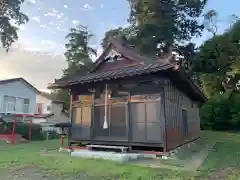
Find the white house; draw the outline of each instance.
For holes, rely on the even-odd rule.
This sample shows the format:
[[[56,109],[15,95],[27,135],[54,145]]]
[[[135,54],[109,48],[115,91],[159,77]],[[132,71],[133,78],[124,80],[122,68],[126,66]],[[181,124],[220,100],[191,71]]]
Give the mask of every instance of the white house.
[[[43,92],[39,91],[36,96],[36,114],[48,114],[52,113],[51,106],[52,108],[52,102],[54,99],[50,94]]]
[[[0,118],[3,116],[5,121],[12,121],[13,119],[22,121],[26,121],[31,120],[35,123],[40,124],[47,128],[42,129],[44,130],[55,129],[57,128],[52,128],[52,124],[53,125],[64,123],[69,123],[68,113],[65,112],[63,108],[63,102],[57,101],[54,97],[47,93],[39,91],[32,85],[22,78],[13,78],[15,79],[0,80]]]
[[[15,79],[0,80],[0,114],[24,114],[33,115],[35,114],[36,106],[36,95],[38,91],[38,90],[25,80],[22,78],[13,78]]]
[[[68,114],[64,109],[63,105],[64,103],[55,99],[51,94],[44,92],[39,91],[36,96],[36,118],[33,119],[33,123],[36,123],[41,124],[44,126],[43,130],[49,130],[53,129],[57,130],[60,128],[53,128],[49,126],[57,124],[62,123],[69,123],[70,121],[68,115]]]

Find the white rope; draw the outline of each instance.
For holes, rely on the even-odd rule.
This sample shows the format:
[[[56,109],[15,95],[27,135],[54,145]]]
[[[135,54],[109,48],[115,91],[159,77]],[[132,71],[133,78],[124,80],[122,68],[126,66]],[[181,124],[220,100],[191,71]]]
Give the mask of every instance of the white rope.
[[[103,129],[107,129],[108,128],[107,117],[107,107],[108,93],[108,87],[106,83],[105,88],[105,110],[104,108],[105,111],[104,116],[104,120]]]

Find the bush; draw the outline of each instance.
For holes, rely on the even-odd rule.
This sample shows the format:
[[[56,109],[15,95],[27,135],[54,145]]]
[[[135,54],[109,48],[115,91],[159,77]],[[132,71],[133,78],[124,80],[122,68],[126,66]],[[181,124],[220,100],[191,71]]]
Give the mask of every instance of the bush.
[[[44,140],[44,137],[42,131],[41,125],[36,124],[32,124],[31,137],[32,135],[31,140],[37,141],[40,140]],[[25,139],[29,139],[29,124],[27,123],[18,123],[16,124],[15,133],[22,134]]]
[[[240,93],[236,91],[237,92],[233,92],[217,95],[215,96],[202,106],[200,110],[201,124],[201,129],[223,130],[240,129]]]
[[[46,140],[48,135],[48,140],[55,139],[59,139],[60,137],[60,135],[56,132],[58,131],[52,130],[48,131],[43,132],[44,136],[44,140],[45,138]]]

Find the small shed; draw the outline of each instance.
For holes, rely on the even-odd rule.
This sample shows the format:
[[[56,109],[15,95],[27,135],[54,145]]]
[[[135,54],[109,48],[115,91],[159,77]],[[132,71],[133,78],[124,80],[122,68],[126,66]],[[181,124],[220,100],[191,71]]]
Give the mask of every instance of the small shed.
[[[84,141],[92,144],[109,145],[158,147],[166,151],[193,140],[200,136],[200,128],[199,107],[206,99],[199,87],[190,79],[179,63],[175,61],[174,54],[162,59],[144,56],[137,52],[132,48],[114,39],[109,45],[100,57],[96,60],[94,68],[87,75],[56,80],[49,88],[62,88],[70,90],[71,98],[71,126],[69,134],[69,139],[70,143],[75,143]]]

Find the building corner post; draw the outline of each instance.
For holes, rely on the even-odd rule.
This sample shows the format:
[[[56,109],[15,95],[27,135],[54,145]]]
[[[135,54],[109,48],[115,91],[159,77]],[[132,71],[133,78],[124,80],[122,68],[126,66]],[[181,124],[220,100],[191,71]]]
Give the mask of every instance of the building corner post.
[[[167,121],[166,117],[167,119],[166,114],[166,97],[165,92],[165,88],[164,86],[162,93],[163,100],[162,103],[163,107],[164,119],[164,131],[165,137],[164,142],[165,140],[164,145],[164,152],[167,152],[168,148],[168,143],[167,138],[168,140],[167,135]]]
[[[72,134],[72,121],[73,123],[72,119],[73,107],[72,109],[73,103],[73,94],[71,90],[69,90],[70,101],[69,114],[69,120],[71,124],[71,125],[68,130],[68,138],[69,136],[68,140],[69,148],[71,145],[71,141],[70,141]]]

